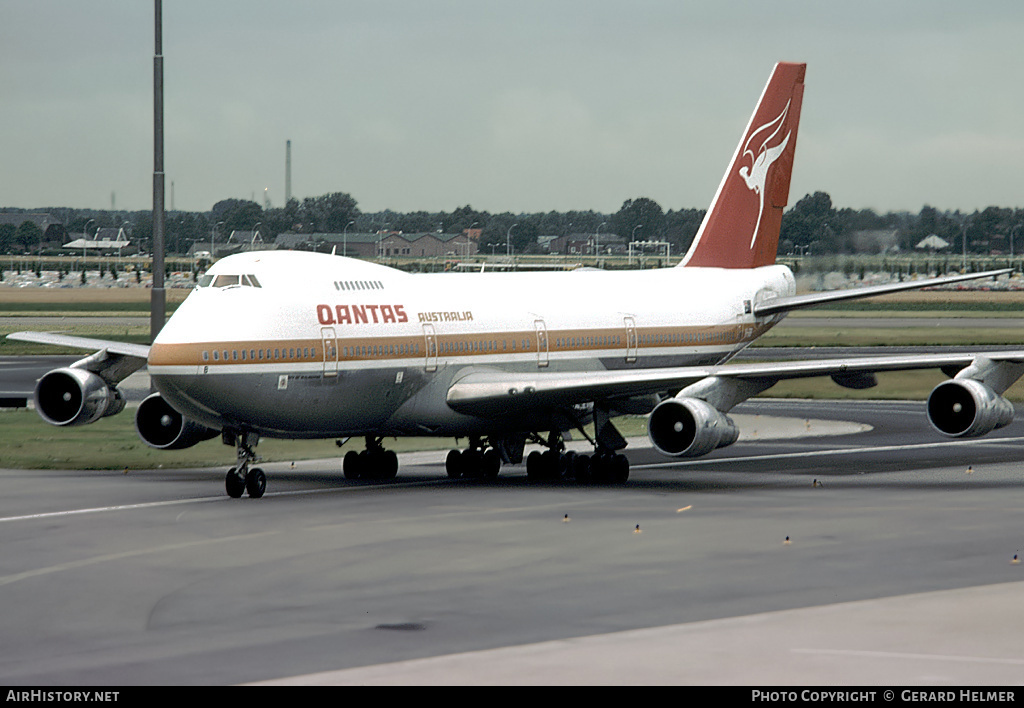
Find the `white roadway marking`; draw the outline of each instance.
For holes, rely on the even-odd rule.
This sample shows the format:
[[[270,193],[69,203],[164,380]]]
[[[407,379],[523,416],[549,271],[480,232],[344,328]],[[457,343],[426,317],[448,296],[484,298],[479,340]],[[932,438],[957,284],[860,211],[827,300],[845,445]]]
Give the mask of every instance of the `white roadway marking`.
[[[44,519],[69,516],[172,506],[196,503],[221,502],[235,501],[222,496],[151,502],[49,512],[8,517],[0,517],[0,523]],[[451,481],[447,479],[414,481],[377,486],[341,487],[329,489],[301,490],[270,493],[265,494],[265,497],[278,497],[354,491],[380,489],[391,487],[409,487],[436,484]]]
[[[887,452],[921,450],[953,445],[994,445],[1024,442],[1024,437],[977,439],[961,440],[949,440],[937,442],[906,445],[877,446],[842,448],[832,448],[812,451],[716,458],[633,465],[630,469],[653,469],[683,465],[688,466],[761,460],[790,459],[803,458],[827,455],[831,456],[875,452]]]

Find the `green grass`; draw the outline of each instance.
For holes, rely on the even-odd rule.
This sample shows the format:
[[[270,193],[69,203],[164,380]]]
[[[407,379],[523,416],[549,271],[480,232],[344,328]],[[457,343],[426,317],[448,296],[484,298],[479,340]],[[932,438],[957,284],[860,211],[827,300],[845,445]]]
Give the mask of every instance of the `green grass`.
[[[840,322],[834,327],[775,327],[759,339],[753,346],[762,347],[870,346],[983,346],[1024,344],[1024,329],[1011,327],[989,328],[934,327],[843,328]]]
[[[235,462],[235,448],[224,445],[218,437],[184,450],[166,451],[150,448],[139,439],[134,427],[132,409],[89,425],[62,428],[47,424],[32,410],[0,410],[0,467],[20,469],[65,469],[130,470],[163,468],[230,467]],[[340,449],[333,440],[280,440],[267,438],[260,441],[257,452],[263,461],[276,462],[310,459],[340,458],[349,450],[363,450],[363,438],[352,438]],[[390,438],[385,440],[385,448],[399,452],[437,450],[441,453],[457,446],[452,438]],[[627,436],[644,435],[646,423],[642,416],[626,416],[615,420],[620,432]]]
[[[0,303],[0,316],[117,316],[121,315],[132,316],[149,315],[151,305],[147,302],[129,302],[107,303],[83,301],[54,303],[40,302],[8,302]],[[165,314],[169,317],[177,309],[178,303],[168,303]]]
[[[235,448],[225,446],[218,437],[184,450],[166,451],[150,448],[139,439],[134,427],[132,409],[89,425],[62,428],[46,424],[34,411],[20,409],[0,412],[0,465],[8,468],[29,469],[100,469],[104,470],[209,467],[230,467],[235,461]],[[341,457],[348,449],[363,449],[362,438],[351,440],[340,450],[333,440],[261,440],[257,451],[266,462]],[[405,439],[388,442],[387,447],[399,451],[434,449],[444,450],[454,446],[449,439]]]
[[[1018,302],[972,301],[951,300],[945,301],[904,301],[888,302],[869,299],[827,304],[827,311],[844,311],[860,313],[873,312],[885,313],[885,316],[910,316],[914,313],[925,311],[947,314],[953,312],[983,313],[988,314],[1001,312],[1024,315],[1024,307]],[[800,311],[811,316],[827,316],[823,310],[808,309]]]

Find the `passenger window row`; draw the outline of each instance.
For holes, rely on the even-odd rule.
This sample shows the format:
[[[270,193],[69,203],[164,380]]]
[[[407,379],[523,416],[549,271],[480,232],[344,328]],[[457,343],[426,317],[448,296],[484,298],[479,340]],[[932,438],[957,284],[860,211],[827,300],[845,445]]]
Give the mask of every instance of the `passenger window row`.
[[[297,348],[283,348],[216,350],[212,350],[212,360],[216,362],[241,361],[313,360],[317,359],[317,349],[308,347]],[[211,350],[203,350],[202,355],[203,361],[211,361]]]
[[[413,343],[409,344],[369,345],[342,346],[343,357],[347,358],[351,357],[391,356],[416,355],[420,354],[420,348],[418,343]]]
[[[597,335],[599,336],[577,337],[566,337],[556,338],[556,346],[561,347],[566,347],[607,346],[614,346],[621,345],[621,337],[617,335]]]

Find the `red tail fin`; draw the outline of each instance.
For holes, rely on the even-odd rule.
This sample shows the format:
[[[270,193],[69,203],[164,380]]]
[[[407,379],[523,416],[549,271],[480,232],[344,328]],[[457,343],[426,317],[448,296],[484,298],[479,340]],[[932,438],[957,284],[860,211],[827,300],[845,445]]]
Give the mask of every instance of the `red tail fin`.
[[[806,64],[779,63],[775,67],[720,185],[714,200],[681,265],[696,267],[752,268],[775,263],[783,208],[787,205],[803,93]]]

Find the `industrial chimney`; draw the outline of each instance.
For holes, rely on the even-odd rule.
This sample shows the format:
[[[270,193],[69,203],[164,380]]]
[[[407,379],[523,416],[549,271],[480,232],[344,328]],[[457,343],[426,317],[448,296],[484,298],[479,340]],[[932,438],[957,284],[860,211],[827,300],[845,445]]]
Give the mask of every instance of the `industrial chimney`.
[[[286,157],[285,190],[285,206],[289,203],[292,197],[291,182],[291,140],[286,140]]]

